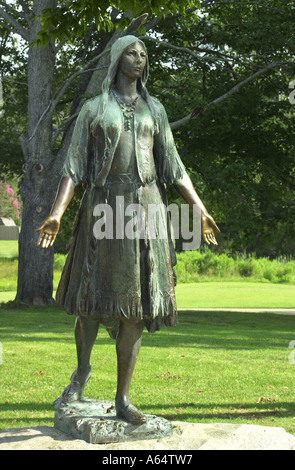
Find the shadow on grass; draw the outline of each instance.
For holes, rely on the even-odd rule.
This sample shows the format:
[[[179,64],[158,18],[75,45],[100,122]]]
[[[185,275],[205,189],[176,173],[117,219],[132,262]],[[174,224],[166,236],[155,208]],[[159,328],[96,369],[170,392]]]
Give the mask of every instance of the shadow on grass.
[[[154,334],[144,332],[143,347],[195,348],[199,349],[206,348],[236,350],[255,349],[263,349],[288,347],[289,342],[295,339],[295,316],[279,315],[269,313],[213,312],[192,311],[188,310],[179,313],[179,325],[175,328],[163,328]],[[63,341],[74,342],[74,327],[75,317],[67,314],[54,306],[41,309],[33,308],[26,308],[22,310],[12,310],[1,304],[0,309],[0,341],[11,341],[15,340],[28,342],[33,341],[52,342],[60,340],[61,336]],[[98,336],[99,344],[115,344],[110,338],[102,324]]]
[[[12,428],[23,427],[23,423],[26,422],[25,426],[27,427],[31,425],[34,426],[43,425],[53,426],[54,412],[54,408],[53,403],[22,402],[24,403],[16,403],[0,404],[0,415],[4,416],[0,420],[0,430],[8,429]],[[40,416],[40,414],[52,412],[52,416]],[[30,414],[35,415],[39,414],[39,416],[35,416],[29,417]],[[23,438],[19,439],[23,441]],[[1,437],[0,442],[1,444]]]
[[[230,403],[198,404],[191,403],[187,404],[170,404],[172,405],[155,404],[151,407],[146,408],[142,405],[141,409],[144,413],[157,415],[169,420],[175,420],[187,422],[200,422],[204,420],[213,420],[216,422],[225,420],[229,422],[237,419],[254,420],[261,420],[265,418],[293,418],[295,411],[295,404],[286,402],[266,403],[259,404],[251,403],[234,404]],[[5,412],[8,416],[0,421],[7,428],[10,422],[11,427],[17,427],[17,423],[22,421],[21,412],[33,413],[52,412],[52,416],[44,417],[26,417],[24,418],[28,426],[31,422],[35,427],[39,421],[43,426],[47,423],[52,426],[53,424],[54,408],[53,403],[41,403],[27,403],[10,404],[0,405],[0,412]],[[186,413],[185,408],[189,408]],[[4,426],[0,424],[2,430]],[[10,417],[9,412],[12,412]],[[15,422],[14,417],[17,417]]]
[[[178,420],[182,421],[193,420],[195,422],[202,420],[214,419],[217,423],[218,419],[222,420],[233,420],[239,418],[248,420],[255,419],[262,419],[267,417],[284,418],[293,418],[295,411],[295,403],[277,401],[273,403],[263,403],[259,404],[251,403],[221,403],[223,404],[216,403],[212,404],[208,403],[196,404],[191,403],[187,404],[178,404],[164,405],[160,404],[151,406],[155,413],[159,410],[162,417],[169,420]],[[205,412],[206,409],[211,409],[211,412]],[[168,412],[163,412],[166,408]],[[186,407],[190,410],[185,411]],[[142,406],[141,410],[145,412]]]

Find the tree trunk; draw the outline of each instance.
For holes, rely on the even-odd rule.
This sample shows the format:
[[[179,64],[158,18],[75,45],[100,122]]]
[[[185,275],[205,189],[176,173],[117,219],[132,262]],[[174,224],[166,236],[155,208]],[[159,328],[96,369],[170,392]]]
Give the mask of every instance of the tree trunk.
[[[29,49],[28,64],[28,125],[27,132],[21,136],[21,140],[24,156],[24,176],[19,186],[23,203],[22,226],[19,241],[19,255],[18,284],[16,300],[38,306],[42,306],[52,302],[53,278],[53,248],[43,249],[37,246],[38,235],[36,231],[50,212],[59,179],[52,150],[52,123],[51,116],[48,112],[52,96],[53,88],[55,57],[55,46],[52,39],[46,47],[40,47],[34,46]],[[34,40],[40,28],[40,23],[36,18],[44,8],[56,8],[56,0],[38,0],[34,2],[35,19],[30,30],[30,43]]]

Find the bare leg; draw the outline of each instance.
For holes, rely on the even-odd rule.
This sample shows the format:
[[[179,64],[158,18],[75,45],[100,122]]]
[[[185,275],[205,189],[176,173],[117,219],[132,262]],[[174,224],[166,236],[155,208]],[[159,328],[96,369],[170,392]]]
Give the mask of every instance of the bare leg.
[[[78,365],[77,370],[78,376],[83,380],[88,373],[90,369],[90,357],[93,346],[97,336],[99,325],[99,321],[91,318],[85,317],[77,317],[75,327],[75,335],[77,354]]]
[[[90,357],[93,346],[96,339],[99,325],[99,321],[86,317],[77,317],[75,325],[75,334],[77,354],[78,363],[77,368],[72,375],[71,382],[62,393],[62,402],[69,402],[76,401],[81,398],[83,390],[90,377],[91,373]]]
[[[145,422],[147,418],[129,401],[129,389],[141,343],[143,325],[142,321],[126,319],[122,319],[120,325],[119,331],[116,344],[117,355],[118,375],[116,399],[115,401],[117,414],[120,417],[133,424],[141,424]]]

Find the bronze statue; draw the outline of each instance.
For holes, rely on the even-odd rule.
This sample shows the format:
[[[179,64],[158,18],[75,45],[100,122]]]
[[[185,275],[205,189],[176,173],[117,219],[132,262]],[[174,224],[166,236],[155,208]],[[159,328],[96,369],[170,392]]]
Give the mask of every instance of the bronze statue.
[[[115,41],[111,51],[111,63],[100,95],[86,102],[78,116],[68,154],[64,166],[60,185],[51,213],[39,229],[40,233],[38,245],[44,248],[52,246],[58,232],[62,216],[74,194],[74,187],[83,182],[86,188],[74,226],[71,244],[56,295],[57,304],[65,309],[67,313],[76,315],[75,331],[78,365],[62,395],[62,402],[78,401],[91,374],[90,354],[97,335],[99,324],[105,325],[111,337],[116,339],[118,375],[115,403],[118,416],[134,424],[145,423],[146,417],[129,401],[129,388],[140,346],[144,326],[151,332],[161,329],[161,325],[175,326],[177,322],[177,312],[174,289],[175,283],[173,267],[176,262],[175,254],[168,227],[166,238],[150,237],[148,224],[143,226],[143,237],[129,239],[125,236],[100,239],[94,236],[93,229],[96,219],[92,212],[98,204],[105,203],[115,209],[117,197],[124,201],[124,210],[128,205],[139,204],[145,209],[149,204],[166,204],[164,184],[172,184],[191,207],[195,205],[201,212],[202,235],[207,244],[217,244],[213,230],[219,229],[199,198],[177,152],[165,110],[158,100],[150,96],[145,86],[148,75],[148,58],[145,44],[134,36],[125,36]],[[116,213],[113,221],[114,230],[118,229],[120,214]]]

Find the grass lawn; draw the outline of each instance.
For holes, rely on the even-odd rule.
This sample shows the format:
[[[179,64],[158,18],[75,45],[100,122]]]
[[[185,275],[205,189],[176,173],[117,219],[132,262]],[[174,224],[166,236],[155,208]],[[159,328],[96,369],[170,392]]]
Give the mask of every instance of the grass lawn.
[[[143,412],[159,415],[171,420],[194,422],[216,422],[247,423],[283,427],[288,432],[295,434],[294,378],[295,365],[288,360],[291,351],[288,347],[290,341],[295,340],[295,317],[285,315],[219,312],[198,312],[186,311],[180,313],[178,328],[165,328],[154,334],[145,333],[132,385],[131,399]],[[48,425],[53,426],[54,409],[52,403],[68,383],[70,376],[76,365],[75,345],[73,332],[74,318],[66,315],[56,308],[12,310],[2,306],[0,310],[0,338],[3,354],[0,370],[0,428]],[[101,328],[92,356],[93,375],[85,390],[86,397],[113,400],[116,386],[116,367],[115,344],[108,336],[105,329]]]
[[[183,284],[176,285],[176,294],[178,306],[186,308],[275,308],[282,309],[287,308],[295,310],[295,285],[291,284],[282,284],[242,281],[221,281],[217,282],[212,281],[206,282]]]
[[[262,308],[295,309],[295,286],[287,284],[259,283],[242,281],[238,282],[234,281],[230,282],[216,282],[212,281],[187,284],[177,284],[176,291],[177,304],[179,308]],[[4,290],[1,293],[1,279],[0,281],[0,302],[7,302],[15,299],[16,290]],[[7,281],[8,288],[15,284],[16,289],[16,283],[12,280]],[[55,286],[57,284],[59,276],[56,274]],[[1,261],[0,263],[0,272],[1,270]]]
[[[0,243],[0,258],[13,258],[18,256],[18,241],[12,240],[1,240]]]

